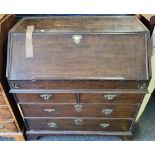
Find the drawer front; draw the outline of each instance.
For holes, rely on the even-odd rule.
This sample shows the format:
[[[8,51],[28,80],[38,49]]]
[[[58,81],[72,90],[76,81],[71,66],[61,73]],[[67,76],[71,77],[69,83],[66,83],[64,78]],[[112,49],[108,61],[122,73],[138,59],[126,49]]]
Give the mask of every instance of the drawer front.
[[[116,120],[98,119],[88,119],[76,118],[74,119],[27,119],[26,121],[29,128],[29,130],[70,130],[87,131],[129,131],[130,127],[131,127],[132,121],[130,120]]]
[[[17,129],[14,122],[12,121],[7,121],[5,122],[0,122],[0,132],[17,132]]]
[[[35,103],[35,102],[39,103],[37,102],[42,103],[44,102],[49,103],[76,103],[76,95],[74,94],[16,94],[17,102],[27,103],[31,102]]]
[[[56,81],[48,80],[42,80],[38,81],[11,81],[10,83],[10,87],[13,89],[135,89],[146,90],[146,89],[148,85],[148,81],[126,81],[120,80],[122,81],[116,80],[101,81],[93,80],[66,80],[68,81],[62,80],[54,80]]]
[[[80,102],[83,103],[131,103],[129,104],[134,103],[140,103],[142,100],[145,94],[116,94],[118,93],[114,94],[95,94],[92,93],[88,94],[80,94]]]
[[[5,103],[4,99],[2,95],[0,95],[0,105],[5,105]]]
[[[138,109],[138,105],[130,106],[132,105],[111,105],[93,104],[64,104],[60,105],[56,104],[21,104],[20,106],[25,117],[96,117],[115,118],[134,118],[136,113]]]
[[[6,107],[2,107],[4,108],[0,107],[0,121],[11,119],[12,119],[12,116],[8,108]]]

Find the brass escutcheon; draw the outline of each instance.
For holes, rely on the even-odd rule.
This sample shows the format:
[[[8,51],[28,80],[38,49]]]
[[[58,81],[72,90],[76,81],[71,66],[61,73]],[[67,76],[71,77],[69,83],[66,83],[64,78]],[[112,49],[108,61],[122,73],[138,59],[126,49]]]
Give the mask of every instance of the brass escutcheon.
[[[79,44],[81,42],[82,36],[83,35],[73,35],[72,38],[76,44]]]

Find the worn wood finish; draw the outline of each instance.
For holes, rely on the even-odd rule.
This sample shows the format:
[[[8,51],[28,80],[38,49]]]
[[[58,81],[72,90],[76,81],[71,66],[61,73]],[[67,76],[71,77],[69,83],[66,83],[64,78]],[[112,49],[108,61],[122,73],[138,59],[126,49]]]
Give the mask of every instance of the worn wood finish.
[[[147,91],[147,87],[151,76],[149,68],[150,57],[149,42],[149,32],[141,22],[135,17],[85,17],[87,16],[74,17],[27,18],[22,19],[9,33],[9,43],[7,69],[7,77],[10,87],[10,93],[13,93],[27,128],[26,135],[28,139],[35,138],[39,136],[56,134],[59,135],[63,134],[84,135],[108,135],[131,136],[132,127],[140,105],[143,98]],[[25,34],[28,26],[34,25],[34,29],[32,33],[32,40],[33,50],[32,57],[26,57],[27,48],[26,44],[28,39]]]
[[[6,48],[8,32],[16,22],[15,17],[14,15],[2,15],[0,19],[0,61],[0,136],[5,137],[13,137],[18,140],[19,139],[24,139],[22,131],[23,131],[23,125],[21,122],[22,119],[18,110],[16,104],[14,104],[14,100],[9,93],[9,86],[7,82],[5,77],[6,73]]]
[[[7,120],[9,121],[4,121],[0,122],[0,132],[18,132],[17,128],[16,127],[14,122],[12,121],[14,120]]]
[[[5,105],[5,102],[3,97],[1,93],[0,95],[0,105]]]
[[[19,141],[25,141],[25,135],[24,137],[23,133],[17,132],[5,132],[1,133],[0,131],[0,137],[3,137],[14,138],[14,140]]]
[[[122,105],[124,104],[117,106],[119,105],[105,104],[67,104],[59,104],[61,105],[55,104],[39,104],[35,103],[37,104],[21,104],[20,106],[25,117],[41,117],[39,116],[46,117],[75,117],[73,116],[80,117],[95,117],[114,118],[134,118],[137,112],[139,105]]]
[[[118,89],[10,89],[10,93],[17,94],[69,94],[67,93],[72,94],[80,94],[78,93],[84,94],[85,92],[85,94],[89,93],[106,94],[129,94],[127,93],[132,94],[145,94],[149,92],[147,90],[142,88],[141,90],[125,89],[124,90]]]
[[[60,94],[62,93],[58,94],[51,94],[41,93],[39,94],[16,94],[16,96],[17,102],[26,103],[32,102],[35,103],[35,102],[40,103],[74,103],[78,102],[76,100],[76,94]],[[43,96],[45,95],[49,95],[49,99],[47,99]]]
[[[7,106],[2,106],[4,107],[0,106],[0,121],[12,119],[12,116]]]
[[[142,100],[144,96],[144,94],[112,94],[114,93],[110,94],[111,93],[107,94],[96,94],[92,93],[94,94],[88,93],[90,94],[80,94],[80,102],[83,103],[106,103],[104,102],[109,103],[131,103],[129,104],[134,103],[140,103]],[[108,95],[111,95],[115,97],[108,99]]]
[[[79,94],[79,101],[81,103],[140,103],[144,96],[144,94],[109,94],[96,94],[88,93],[90,94],[84,93],[86,94]],[[32,102],[33,103],[37,102],[38,103],[78,103],[78,101],[76,97],[78,94],[46,94],[43,93],[39,94],[16,94],[16,96],[17,102],[26,103]],[[115,96],[111,99],[108,99],[108,95],[110,95]],[[49,99],[45,99],[44,96],[44,95],[48,95],[49,97]]]
[[[47,28],[43,31],[37,27],[45,28],[44,25],[49,23],[53,26],[52,22],[55,20],[54,24],[59,22],[68,25],[68,22],[74,20],[73,16],[66,19],[60,18],[51,18],[25,19],[16,25],[10,34],[9,55],[8,54],[11,64],[8,64],[8,68],[7,75],[10,80],[26,80],[59,79],[97,79],[107,80],[111,79],[124,80],[149,80],[148,64],[148,60],[146,48],[147,44],[146,39],[148,32],[138,21],[135,17],[120,17],[115,19],[112,17],[107,18],[104,17],[88,19],[88,17],[76,18],[76,21],[80,23],[80,34],[78,31],[72,32],[68,27],[58,26],[58,28],[63,28],[61,32],[55,31],[54,27]],[[26,28],[24,23],[30,24],[35,26],[35,29],[33,33],[33,40],[34,58],[26,58],[25,37],[25,33],[19,33],[19,29],[25,32]],[[118,31],[119,27],[113,27],[121,21],[127,21],[127,18],[131,21],[130,25],[121,25],[121,32]],[[95,26],[95,30],[93,30],[93,26],[85,27],[81,27],[81,25],[85,25],[91,21]],[[81,41],[77,44],[73,38],[80,35]],[[137,27],[142,30],[136,32],[133,28],[135,23],[137,23]],[[109,30],[109,25],[112,25],[113,29]],[[74,25],[75,31],[78,26]],[[96,24],[96,19],[100,23]],[[101,25],[106,22],[108,24]],[[110,65],[112,61],[114,65]]]
[[[35,32],[42,32],[41,30],[45,30],[44,32],[55,32],[56,34],[61,33],[80,32],[86,32],[90,33],[92,32],[97,33],[106,32],[108,33],[113,32],[117,33],[120,32],[126,32],[130,33],[134,32],[138,33],[144,31],[144,28],[134,16],[76,16],[62,16],[56,17],[53,16],[49,17],[29,17],[25,18],[12,29],[12,32],[26,32],[27,25],[34,25],[35,27],[34,33]]]
[[[113,35],[105,34],[82,34],[82,39],[81,43],[77,46],[72,38],[74,35],[67,34],[61,35],[53,34],[49,34],[43,35],[38,33],[33,35],[33,45],[35,57],[31,58],[25,58],[25,35],[12,33],[12,41],[13,41],[11,49],[13,49],[12,54],[16,52],[16,56],[12,56],[12,62],[10,74],[10,80],[47,79],[113,79],[113,77],[117,79],[128,80],[146,80],[149,78],[145,60],[146,51],[145,50],[145,35],[143,34],[122,35],[122,34]],[[95,70],[98,66],[98,71]],[[115,47],[115,52],[113,48],[113,47]],[[138,44],[140,46],[135,46]],[[113,65],[110,63],[113,62]],[[22,60],[22,64],[20,63]]]
[[[140,89],[143,85],[144,89],[147,89],[148,83],[148,81],[135,81],[129,80],[131,81],[123,80],[104,80],[106,81],[100,80],[54,80],[49,80],[29,81],[31,80],[27,81],[23,80],[25,81],[10,81],[10,87],[13,89],[129,89],[127,90],[134,89]]]
[[[28,125],[29,130],[62,130],[67,130],[90,131],[129,131],[132,121],[130,120],[115,120],[97,119],[85,119],[81,118],[69,119],[56,119],[52,118],[54,119],[27,119],[26,121]],[[102,126],[103,124],[103,128]]]
[[[128,132],[116,132],[100,131],[34,131],[36,132],[32,131],[27,131],[26,134],[26,139],[29,140],[39,140],[39,138],[46,136],[51,136],[55,135],[59,136],[70,135],[74,136],[83,135],[99,136],[118,136],[122,138],[122,140],[126,140],[127,137],[130,137],[128,138],[132,137],[132,133],[130,131]]]

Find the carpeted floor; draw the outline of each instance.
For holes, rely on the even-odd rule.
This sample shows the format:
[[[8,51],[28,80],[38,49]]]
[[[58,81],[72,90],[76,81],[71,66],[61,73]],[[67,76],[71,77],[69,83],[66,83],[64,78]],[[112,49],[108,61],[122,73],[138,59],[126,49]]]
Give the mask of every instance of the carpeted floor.
[[[143,114],[138,123],[135,127],[134,134],[134,139],[132,140],[139,141],[155,141],[155,98],[153,97],[152,97],[149,102]]]
[[[135,125],[134,132],[133,131],[134,135],[133,140],[136,141],[154,141],[155,139],[155,98],[152,97],[149,102],[142,116],[137,124]],[[118,137],[110,136],[111,137],[105,136],[55,136],[51,137],[43,137],[38,140],[43,141],[119,141],[122,140]],[[0,138],[0,141],[11,141],[14,139],[6,138]]]

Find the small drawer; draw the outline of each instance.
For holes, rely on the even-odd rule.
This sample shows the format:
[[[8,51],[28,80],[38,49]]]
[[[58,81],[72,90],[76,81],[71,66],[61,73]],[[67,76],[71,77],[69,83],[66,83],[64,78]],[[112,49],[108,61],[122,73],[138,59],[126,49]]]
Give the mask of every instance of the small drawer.
[[[0,132],[17,132],[17,129],[13,121],[2,121],[4,122],[0,122]]]
[[[63,94],[16,94],[17,102],[25,103],[29,103],[29,102],[33,103],[37,102],[38,103],[44,103],[42,102],[47,103],[76,103],[76,95],[74,94],[65,94],[61,93]]]
[[[76,118],[74,119],[28,119],[26,120],[29,130],[59,130],[63,131],[62,130],[87,131],[129,131],[130,128],[132,123],[132,120],[125,120],[119,119],[115,120],[109,119],[111,120],[105,119],[90,119]]]
[[[5,105],[6,104],[2,95],[0,95],[0,105]]]
[[[132,103],[140,103],[142,100],[145,94],[134,94],[130,93],[126,94],[122,93],[122,94],[115,93],[117,94],[110,93],[104,94],[91,93],[87,93],[89,94],[80,94],[80,103],[123,103],[123,104],[127,103],[131,104]]]
[[[9,107],[0,107],[0,121],[9,120],[7,119],[12,119],[12,116],[8,108]]]
[[[95,117],[114,118],[134,118],[138,109],[138,105],[113,105],[95,104],[60,104],[62,105],[54,104],[39,104],[35,103],[37,104],[22,104],[20,105],[23,113],[25,117]]]

